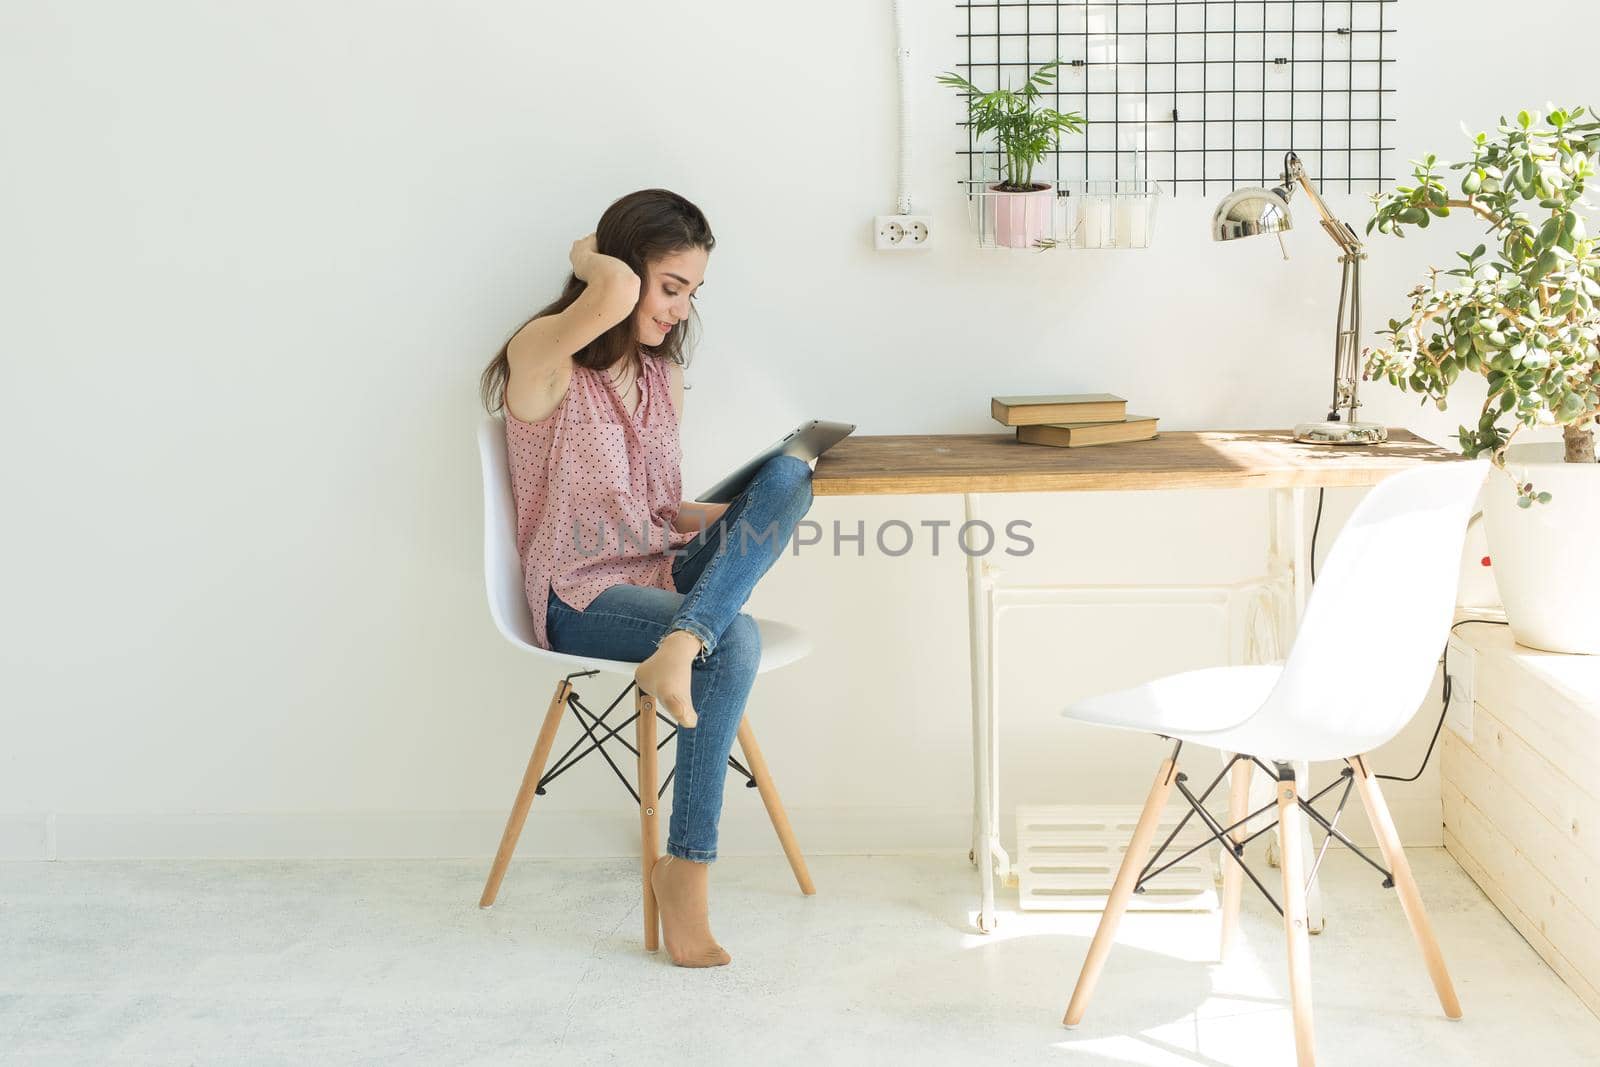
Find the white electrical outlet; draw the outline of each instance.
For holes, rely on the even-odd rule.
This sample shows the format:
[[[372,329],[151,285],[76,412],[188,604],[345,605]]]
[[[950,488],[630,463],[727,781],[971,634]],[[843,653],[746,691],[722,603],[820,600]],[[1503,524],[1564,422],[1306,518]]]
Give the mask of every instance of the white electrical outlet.
[[[1475,651],[1453,633],[1447,645],[1446,666],[1450,680],[1450,697],[1445,716],[1447,725],[1469,743],[1473,738],[1473,712],[1475,696]]]
[[[878,250],[897,250],[928,247],[933,232],[931,217],[910,215],[875,216],[874,223],[874,247]]]

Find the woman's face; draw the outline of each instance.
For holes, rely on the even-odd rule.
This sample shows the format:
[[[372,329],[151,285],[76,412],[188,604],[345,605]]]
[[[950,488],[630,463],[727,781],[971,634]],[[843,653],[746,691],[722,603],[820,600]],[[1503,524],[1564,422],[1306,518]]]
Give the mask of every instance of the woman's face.
[[[691,299],[703,283],[708,254],[704,249],[694,248],[665,256],[649,264],[641,289],[641,297],[634,314],[635,332],[641,344],[650,347],[659,345],[689,316]]]

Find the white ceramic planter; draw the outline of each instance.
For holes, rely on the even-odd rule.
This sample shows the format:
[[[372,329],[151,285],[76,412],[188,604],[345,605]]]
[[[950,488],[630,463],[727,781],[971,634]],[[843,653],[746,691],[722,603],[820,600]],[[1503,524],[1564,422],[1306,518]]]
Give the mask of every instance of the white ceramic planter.
[[[995,206],[995,241],[998,246],[1014,248],[1032,248],[1038,240],[1051,236],[1055,190],[1051,183],[1035,183],[1043,186],[1030,192],[1004,192],[996,185],[988,186]]]
[[[1568,464],[1560,461],[1564,447],[1559,443],[1515,446],[1508,450],[1506,472],[1491,471],[1486,483],[1484,519],[1493,572],[1513,635],[1520,644],[1552,652],[1600,654],[1600,464]],[[1514,482],[1531,482],[1536,490],[1552,493],[1550,503],[1518,508]]]

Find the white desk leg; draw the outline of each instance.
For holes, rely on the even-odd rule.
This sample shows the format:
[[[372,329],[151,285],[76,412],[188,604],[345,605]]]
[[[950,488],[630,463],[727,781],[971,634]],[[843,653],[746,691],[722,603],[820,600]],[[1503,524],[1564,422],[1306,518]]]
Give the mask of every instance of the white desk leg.
[[[1000,618],[996,585],[1000,570],[985,560],[980,563],[987,620],[985,634],[987,645],[987,660],[985,669],[988,685],[988,695],[984,705],[987,715],[989,731],[986,749],[989,762],[989,849],[994,875],[1005,885],[1010,886],[1013,873],[1009,856],[1001,841],[1000,794],[1000,709],[999,690],[1000,668]]]
[[[1306,489],[1297,487],[1292,490],[1293,568],[1293,581],[1296,630],[1306,607],[1311,586],[1309,577],[1310,559],[1309,533],[1306,520]]]
[[[1311,591],[1310,571],[1311,548],[1306,514],[1307,490],[1296,486],[1292,492],[1293,556],[1294,619],[1296,633]],[[1320,934],[1326,925],[1319,884],[1313,883],[1307,890],[1306,907],[1309,933]],[[1308,797],[1310,780],[1309,763],[1297,760],[1295,767],[1297,790],[1302,798]],[[1304,856],[1316,855],[1312,846],[1309,819],[1301,818]]]
[[[972,822],[969,861],[981,871],[984,842],[985,808],[985,762],[981,739],[987,736],[980,692],[986,693],[986,679],[983,673],[987,644],[984,631],[988,618],[982,595],[981,572],[971,556],[966,560],[969,608],[969,666],[970,684],[972,772]],[[964,494],[964,505],[967,518],[972,518],[977,506],[973,494]]]
[[[1268,491],[1268,580],[1273,581],[1282,573],[1288,573],[1291,582],[1288,603],[1276,605],[1286,612],[1293,612],[1290,623],[1274,635],[1277,642],[1272,653],[1272,658],[1281,659],[1287,654],[1287,643],[1292,642],[1299,607],[1294,536],[1296,530],[1292,520],[1294,495],[1290,489],[1275,488]],[[1276,789],[1270,775],[1257,774],[1252,777],[1249,801],[1250,810],[1257,810],[1272,802]],[[1279,864],[1277,835],[1268,834],[1264,854],[1269,865],[1276,868]],[[1291,517],[1288,549],[1284,545],[1286,512]]]
[[[992,770],[990,743],[993,733],[990,703],[989,655],[990,651],[990,608],[982,560],[974,555],[966,555],[969,610],[969,642],[974,770],[974,839],[973,857],[979,873],[980,907],[977,918],[977,929],[986,933],[994,930],[996,917],[993,850],[996,844]],[[967,493],[964,497],[966,519],[970,522],[977,518],[977,494]]]
[[[1267,494],[1268,545],[1267,550],[1267,581],[1273,584],[1275,609],[1287,612],[1293,609],[1292,585],[1288,603],[1282,603],[1277,595],[1279,575],[1289,574],[1292,580],[1292,553],[1285,549],[1284,514],[1290,509],[1292,493],[1287,489],[1273,488]],[[1248,800],[1249,811],[1255,811],[1274,802],[1275,784],[1269,775],[1258,773],[1252,775]],[[1292,638],[1291,626],[1273,630],[1273,646],[1268,650],[1257,650],[1266,654],[1266,661],[1282,658],[1285,653],[1284,642]],[[1277,834],[1267,834],[1264,855],[1269,866],[1278,867]]]

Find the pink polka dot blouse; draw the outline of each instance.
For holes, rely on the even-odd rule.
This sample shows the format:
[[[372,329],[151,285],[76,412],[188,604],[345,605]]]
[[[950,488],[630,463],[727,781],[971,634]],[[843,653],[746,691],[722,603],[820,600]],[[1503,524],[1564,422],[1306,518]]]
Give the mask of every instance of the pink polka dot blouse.
[[[518,518],[517,543],[524,570],[526,596],[534,620],[536,644],[547,649],[546,612],[549,589],[574,608],[584,610],[605,588],[624,583],[675,591],[668,552],[693,540],[697,531],[679,532],[670,528],[682,502],[678,414],[672,404],[668,360],[645,354],[638,384],[641,395],[632,414],[601,372],[574,366],[567,394],[550,417],[526,423],[506,409],[507,446]]]

